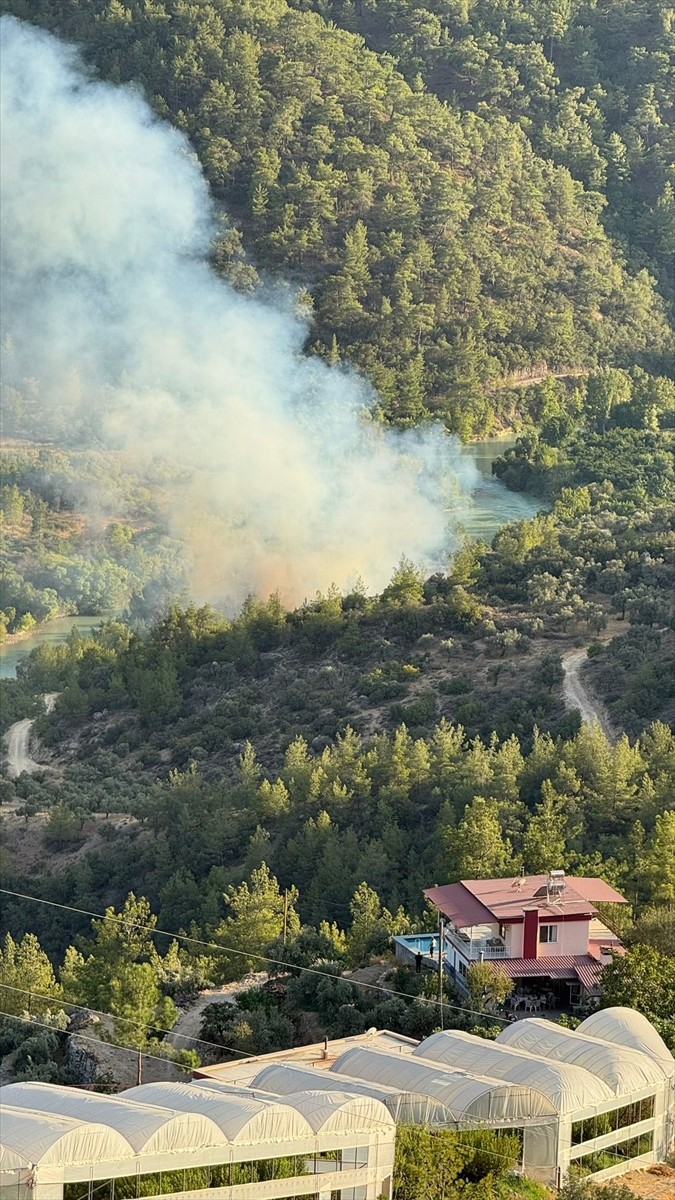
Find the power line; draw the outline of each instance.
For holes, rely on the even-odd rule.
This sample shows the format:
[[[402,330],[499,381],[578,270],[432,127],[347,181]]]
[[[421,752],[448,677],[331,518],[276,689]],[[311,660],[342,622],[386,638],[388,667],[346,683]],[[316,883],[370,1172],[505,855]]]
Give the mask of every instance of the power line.
[[[24,1018],[0,1010],[0,1016],[8,1018],[24,1024],[28,1023],[57,1034],[64,1032],[46,1023],[31,1019],[28,1021]],[[165,1058],[142,1051],[143,1057],[192,1073],[192,1068],[175,1062],[169,1058]],[[470,1131],[450,1130],[446,1127],[425,1125],[433,1135],[443,1132],[452,1132],[456,1133],[461,1144],[471,1145],[471,1142],[462,1142],[462,1133]],[[263,1092],[263,1089],[241,1085],[241,1091],[250,1091],[254,1099],[263,1099],[255,1093]],[[504,1159],[513,1162],[512,1156],[490,1149],[490,1156]],[[76,1036],[83,1040],[99,1046],[102,1044],[100,1040],[80,1034],[67,1036]],[[375,1117],[369,1117],[360,1112],[360,1118],[365,1122],[381,1126],[381,1122],[377,1121]],[[116,1045],[116,1049],[132,1054],[137,1058],[139,1051],[135,1048],[124,1047]],[[276,1102],[284,1105],[287,1101],[287,1094],[274,1094]],[[353,1082],[368,1087],[371,1081],[355,1078]],[[357,1101],[361,1098],[356,1093],[346,1092],[350,1099]],[[333,1090],[340,1091],[340,1081],[336,1081],[336,1085]],[[193,1082],[195,1087],[199,1087],[202,1081],[199,1079]],[[490,1127],[486,1124],[475,1127],[479,1130]],[[119,1093],[115,1093],[124,1099],[125,1088]],[[327,1070],[326,1075],[327,1082],[330,1082],[330,1074]],[[223,1083],[225,1092],[231,1085]],[[377,1088],[377,1084],[373,1082],[372,1087]],[[223,1081],[213,1080],[217,1083]]]
[[[381,993],[386,992],[388,996],[404,998],[409,1001],[416,999],[424,1003],[439,1007],[439,1000],[421,996],[414,997],[407,993],[391,989],[383,989],[379,985],[335,975],[315,967],[299,966],[258,953],[239,949],[208,941],[184,934],[163,930],[155,926],[151,928],[147,925],[82,909],[78,907],[33,896],[0,887],[0,894],[3,894],[87,916],[93,919],[107,921],[129,929],[139,930],[150,936],[161,936],[194,944],[221,954],[226,953],[271,964],[282,967],[291,972],[301,972],[334,980],[339,978],[356,986]],[[458,1005],[444,999],[442,1003],[442,1008],[478,1017],[484,1021],[488,1019],[507,1025],[511,1023],[509,1018],[483,1012]]]
[[[30,1018],[20,1017],[0,1009],[0,1016],[16,1021],[22,1024],[30,1024],[47,1030],[55,1034],[67,1032],[60,1030],[49,1024]],[[154,1060],[192,1074],[193,1068],[176,1062],[172,1059],[155,1055],[141,1051],[140,1053],[146,1058]],[[100,1039],[77,1033],[66,1036],[76,1036],[82,1040],[100,1046],[107,1043],[102,1043]],[[135,1047],[127,1047],[116,1044],[114,1049],[131,1054],[137,1059],[139,1054],[139,1049]]]
[[[115,1021],[121,1021],[138,1029],[154,1030],[165,1035],[176,1037],[202,1045],[209,1046],[221,1051],[226,1051],[246,1057],[251,1057],[247,1053],[221,1043],[217,1043],[164,1029],[151,1022],[147,1023],[136,1021],[132,1018],[127,1018],[102,1010],[97,1010],[91,1007],[74,1003],[65,998],[39,993],[32,989],[20,988],[0,982],[0,992],[7,990],[50,1002],[65,1008],[71,1008],[101,1016],[108,1017]],[[28,1020],[32,1019],[29,1012]]]

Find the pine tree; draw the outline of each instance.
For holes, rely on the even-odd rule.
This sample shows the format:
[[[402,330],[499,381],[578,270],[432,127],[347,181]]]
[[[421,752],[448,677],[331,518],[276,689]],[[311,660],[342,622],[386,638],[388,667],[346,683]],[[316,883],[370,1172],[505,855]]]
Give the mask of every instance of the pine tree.
[[[3,946],[0,950],[0,1009],[7,1014],[39,1017],[57,1008],[63,991],[56,980],[50,960],[41,948],[37,936],[28,933],[17,943],[8,932]]]
[[[232,912],[217,928],[214,940],[227,947],[220,962],[216,964],[216,971],[221,979],[241,977],[248,970],[261,968],[261,960],[258,956],[263,955],[268,946],[286,932],[286,937],[293,937],[299,932],[300,923],[295,907],[299,892],[293,887],[282,893],[276,878],[270,872],[265,861],[250,873],[250,881],[245,881],[239,887],[229,886],[225,899]]]
[[[514,867],[511,843],[503,837],[499,817],[499,807],[496,799],[477,796],[470,805],[466,806],[463,818],[456,829],[447,829],[446,843],[453,866],[453,878],[484,879],[504,876]]]
[[[542,802],[537,806],[534,814],[528,822],[523,845],[523,859],[526,870],[532,874],[540,874],[564,867],[566,860],[566,839],[570,799],[557,793],[550,781],[546,780],[542,787]]]
[[[675,811],[666,811],[656,817],[654,833],[644,861],[645,873],[651,885],[653,900],[661,902],[675,902]]]

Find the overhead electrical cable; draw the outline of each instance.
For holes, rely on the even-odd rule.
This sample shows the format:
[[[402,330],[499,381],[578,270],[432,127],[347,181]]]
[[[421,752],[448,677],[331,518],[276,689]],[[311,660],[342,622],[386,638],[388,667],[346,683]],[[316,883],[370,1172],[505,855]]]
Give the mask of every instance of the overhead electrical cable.
[[[316,967],[301,966],[258,953],[203,940],[190,935],[168,931],[136,922],[130,921],[118,916],[113,917],[83,909],[76,906],[49,900],[0,887],[0,893],[79,914],[97,920],[104,920],[128,929],[139,930],[150,936],[159,936],[190,943],[220,954],[230,954],[282,967],[291,973],[300,972],[334,980],[339,978],[356,986],[410,1001],[414,999],[437,1007],[503,1023],[509,1025],[511,1019],[495,1014],[482,1012],[444,1000],[420,996],[413,997],[408,993],[381,987],[380,985],[336,975]]]

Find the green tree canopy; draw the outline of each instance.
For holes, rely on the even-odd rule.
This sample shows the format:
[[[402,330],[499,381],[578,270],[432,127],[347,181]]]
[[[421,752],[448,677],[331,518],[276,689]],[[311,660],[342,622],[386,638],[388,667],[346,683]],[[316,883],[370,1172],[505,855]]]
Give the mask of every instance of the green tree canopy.
[[[216,963],[216,969],[223,978],[238,978],[251,969],[261,969],[262,964],[258,956],[263,955],[270,945],[282,936],[285,930],[288,938],[296,937],[300,929],[300,921],[295,907],[299,892],[293,887],[283,892],[264,861],[260,866],[252,871],[250,878],[238,887],[230,886],[224,898],[232,912],[216,928],[215,939],[225,947],[222,960]]]
[[[50,960],[41,948],[37,936],[28,933],[18,943],[7,932],[0,954],[0,1008],[5,1013],[16,1015],[30,1015],[37,1017],[55,1009],[63,991],[57,982]]]

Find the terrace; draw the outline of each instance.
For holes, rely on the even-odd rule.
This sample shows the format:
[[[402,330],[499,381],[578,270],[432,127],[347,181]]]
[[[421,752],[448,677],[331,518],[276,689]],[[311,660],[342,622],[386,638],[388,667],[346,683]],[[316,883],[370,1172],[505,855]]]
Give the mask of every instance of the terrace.
[[[476,931],[472,928],[468,929],[459,929],[446,924],[446,940],[453,944],[470,962],[492,959],[504,959],[508,953],[505,941],[500,937],[487,930]]]

